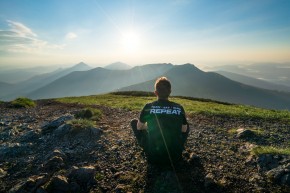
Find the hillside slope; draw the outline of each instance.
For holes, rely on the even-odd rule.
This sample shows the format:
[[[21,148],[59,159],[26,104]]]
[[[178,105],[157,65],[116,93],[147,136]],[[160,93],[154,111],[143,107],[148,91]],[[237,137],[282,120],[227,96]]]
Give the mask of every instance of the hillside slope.
[[[220,75],[216,73],[210,72],[204,72],[200,70],[193,65],[189,64],[184,65],[176,66],[167,72],[163,74],[165,76],[169,78],[172,84],[172,95],[188,96],[192,97],[205,98],[221,101],[232,103],[252,105],[260,107],[278,109],[290,109],[290,93],[286,93],[280,92],[261,89],[243,84],[238,82],[233,81]],[[142,83],[119,89],[122,91],[134,91],[132,90],[141,91],[154,91],[154,86],[155,80],[151,80],[144,83]]]
[[[290,174],[280,169],[290,162],[290,155],[270,153],[266,154],[251,154],[256,146],[265,147],[270,145],[282,149],[288,146],[290,112],[265,110],[233,105],[226,105],[210,102],[173,98],[183,105],[186,109],[191,130],[183,157],[184,160],[173,168],[161,168],[147,163],[146,157],[137,143],[129,126],[130,119],[138,117],[140,110],[145,103],[155,100],[155,97],[137,97],[125,95],[102,95],[98,96],[66,98],[56,100],[43,100],[37,101],[37,107],[26,109],[17,109],[9,107],[9,103],[0,104],[0,162],[0,192],[45,192],[49,193],[65,191],[70,192],[134,192],[157,193],[164,192],[203,193],[268,192],[275,192],[286,193],[290,191],[290,182],[279,180]],[[93,127],[83,127],[79,125],[74,129],[67,121],[87,107],[101,111],[102,115]],[[253,134],[242,137],[236,132],[241,128],[251,130]],[[281,177],[272,180],[265,175],[275,171]],[[238,113],[236,108],[246,108],[250,113],[245,116]],[[201,108],[200,112],[191,113],[197,108]],[[263,116],[253,116],[252,112]],[[214,114],[205,112],[215,110]],[[128,110],[128,106],[137,110]],[[225,108],[230,114],[226,115]]]
[[[30,93],[27,96],[34,99],[49,98],[61,97],[68,96],[79,96],[97,94],[109,92],[116,90],[125,86],[131,85],[136,83],[140,83],[145,81],[150,80],[162,74],[174,66],[171,64],[149,64],[151,65],[138,66],[133,68],[129,70],[110,70],[99,67],[88,71],[80,72],[73,72],[68,75],[56,80],[50,84],[37,90]]]
[[[31,78],[22,82],[15,84],[11,84],[9,88],[2,87],[0,83],[0,86],[1,91],[0,98],[3,100],[7,101],[12,100],[18,97],[27,95],[27,94],[44,86],[72,72],[77,71],[85,71],[91,69],[91,67],[86,64],[82,62],[79,63],[69,68],[61,69],[61,68],[49,73],[46,73],[34,76]]]

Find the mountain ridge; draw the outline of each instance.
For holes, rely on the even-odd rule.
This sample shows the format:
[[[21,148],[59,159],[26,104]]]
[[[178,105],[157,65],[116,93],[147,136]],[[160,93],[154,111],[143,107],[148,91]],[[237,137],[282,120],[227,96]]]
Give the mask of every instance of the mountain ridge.
[[[172,95],[188,96],[202,98],[207,98],[220,101],[233,103],[240,104],[246,104],[261,107],[267,108],[290,109],[290,100],[286,98],[290,97],[290,93],[286,93],[278,92],[267,90],[257,88],[233,81],[219,74],[211,72],[204,72],[200,70],[196,67],[189,64],[185,64],[184,66],[180,65],[170,69],[167,73],[163,74],[171,80],[173,89],[172,90]],[[144,83],[136,84],[132,86],[121,88],[120,91],[134,91],[132,90],[141,91],[150,91],[154,90],[154,84],[155,80],[151,80]]]

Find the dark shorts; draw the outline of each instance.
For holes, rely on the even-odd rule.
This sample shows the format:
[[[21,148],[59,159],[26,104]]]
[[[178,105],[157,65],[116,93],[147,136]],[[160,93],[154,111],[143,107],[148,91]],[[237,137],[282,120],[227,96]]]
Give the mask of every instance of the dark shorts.
[[[175,162],[181,159],[181,152],[177,153],[177,152],[172,153],[172,155],[176,155],[177,156],[172,156],[169,160],[169,158],[167,159],[168,156],[162,156],[162,158],[161,158],[158,156],[152,155],[152,152],[150,152],[148,141],[148,134],[147,130],[138,130],[137,127],[138,120],[135,119],[131,121],[131,127],[135,136],[137,140],[138,145],[143,148],[144,151],[147,156],[149,162],[153,163],[157,163],[161,162],[162,164],[166,163]],[[189,132],[189,127],[188,125],[187,132],[182,134],[182,145],[184,148],[184,145],[187,139]]]

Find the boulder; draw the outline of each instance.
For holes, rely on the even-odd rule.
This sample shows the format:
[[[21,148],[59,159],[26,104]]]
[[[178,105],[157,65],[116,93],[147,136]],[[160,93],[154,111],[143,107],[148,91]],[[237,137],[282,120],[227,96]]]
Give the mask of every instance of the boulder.
[[[74,118],[72,115],[68,115],[60,117],[59,118],[49,123],[44,125],[43,127],[42,125],[42,133],[45,134],[52,132],[54,130],[66,122],[66,121],[71,120]]]
[[[290,170],[285,167],[286,166],[280,166],[278,167],[273,169],[267,172],[266,175],[269,179],[275,183],[282,185],[285,185],[290,186]]]
[[[43,167],[45,171],[51,172],[56,171],[64,167],[65,166],[63,158],[58,156],[53,156],[52,158],[47,161],[44,165],[44,167]]]
[[[71,125],[67,124],[64,124],[58,127],[58,128],[53,131],[54,136],[58,137],[62,137],[68,134],[71,128]]]
[[[96,182],[95,178],[96,172],[95,168],[92,166],[88,166],[79,168],[74,166],[72,169],[72,170],[69,175],[69,177],[70,181],[74,181],[82,187],[84,188],[88,188],[91,185],[95,184]]]
[[[52,177],[52,178],[48,184],[46,188],[46,191],[49,193],[67,193],[71,192],[70,190],[70,186],[68,182],[66,177],[61,175],[56,176]]]
[[[43,185],[49,180],[49,176],[47,175],[42,175],[38,176],[32,176],[28,178],[28,179],[17,184],[11,189],[10,188],[9,193],[22,193],[34,192]]]
[[[258,156],[257,161],[259,171],[268,171],[279,166],[279,156],[277,155],[267,154],[263,154]]]
[[[254,132],[252,130],[246,129],[240,128],[242,129],[238,129],[237,132],[237,133],[236,137],[240,139],[247,139],[252,138],[256,136]]]

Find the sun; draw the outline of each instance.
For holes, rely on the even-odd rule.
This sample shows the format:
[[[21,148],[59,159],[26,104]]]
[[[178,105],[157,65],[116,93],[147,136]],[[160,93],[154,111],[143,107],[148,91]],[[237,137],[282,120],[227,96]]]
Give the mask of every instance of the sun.
[[[133,53],[137,52],[140,46],[140,35],[135,31],[133,30],[129,30],[122,33],[122,41],[121,39],[122,48],[125,52],[129,53]]]

